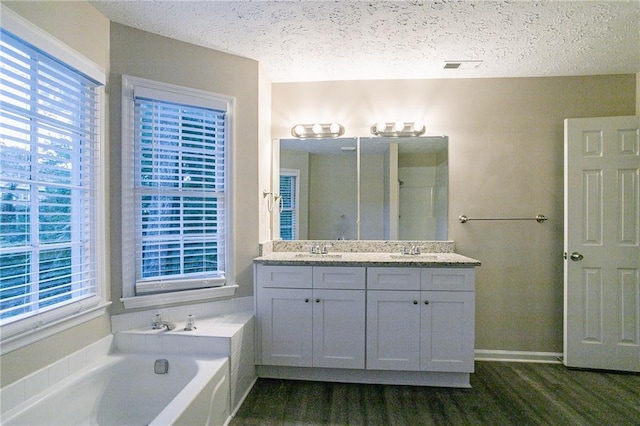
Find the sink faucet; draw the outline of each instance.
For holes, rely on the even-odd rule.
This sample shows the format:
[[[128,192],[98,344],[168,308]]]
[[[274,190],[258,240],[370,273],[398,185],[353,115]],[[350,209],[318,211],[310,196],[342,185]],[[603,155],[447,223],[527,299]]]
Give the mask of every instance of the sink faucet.
[[[329,252],[329,247],[333,245],[334,244],[330,243],[322,246],[319,244],[315,244],[311,245],[311,248],[310,253],[313,254],[328,254]]]
[[[420,246],[416,245],[412,245],[410,248],[406,248],[408,247],[404,245],[401,245],[401,254],[406,255],[417,255],[421,254]]]
[[[152,329],[157,330],[166,328],[168,330],[172,330],[176,328],[176,324],[174,323],[168,322],[163,320],[160,314],[156,314],[154,322],[152,324]]]

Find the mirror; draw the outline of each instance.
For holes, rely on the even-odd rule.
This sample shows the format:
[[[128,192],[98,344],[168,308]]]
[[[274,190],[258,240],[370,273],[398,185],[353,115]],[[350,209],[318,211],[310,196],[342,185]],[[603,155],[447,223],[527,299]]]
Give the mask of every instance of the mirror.
[[[280,188],[273,189],[280,194],[280,237],[285,240],[329,240],[333,239],[394,240],[447,240],[448,172],[448,137],[420,137],[398,138],[363,137],[314,140],[280,139]]]

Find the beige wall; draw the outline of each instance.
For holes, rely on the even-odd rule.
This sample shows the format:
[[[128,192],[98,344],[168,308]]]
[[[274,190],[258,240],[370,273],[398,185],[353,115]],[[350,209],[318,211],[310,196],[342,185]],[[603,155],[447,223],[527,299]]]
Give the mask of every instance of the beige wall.
[[[273,137],[288,137],[292,124],[337,121],[346,127],[346,136],[368,135],[371,124],[381,119],[410,121],[421,117],[426,123],[428,135],[449,135],[450,200],[449,205],[449,238],[456,241],[457,252],[482,260],[482,266],[477,269],[476,334],[476,349],[553,352],[562,352],[563,266],[563,119],[573,117],[633,115],[636,107],[636,74],[582,77],[396,81],[373,81],[273,84]],[[461,225],[456,218],[463,213],[471,217],[531,217],[541,213],[551,218],[546,223],[528,222],[471,222]]]
[[[104,68],[108,75],[109,67],[109,21],[93,7],[85,2],[3,2],[3,4],[97,64]],[[110,333],[110,325],[108,315],[101,317],[60,333],[36,343],[6,354],[0,358],[0,386],[4,386],[102,338]],[[109,148],[107,143],[107,153]]]
[[[208,49],[163,37],[112,22],[111,27],[110,125],[112,138],[111,165],[112,211],[111,220],[112,240],[112,288],[113,302],[112,313],[123,313],[123,306],[119,300],[122,294],[121,253],[121,234],[122,219],[119,214],[121,203],[121,79],[124,74],[235,97],[235,137],[232,148],[234,205],[232,217],[234,224],[234,245],[236,281],[240,286],[235,296],[248,296],[253,294],[252,259],[257,256],[258,239],[259,185],[259,102],[270,104],[268,100],[259,98],[259,85],[262,78],[256,61]]]
[[[272,187],[271,165],[273,145],[271,139],[271,82],[268,76],[260,66],[259,91],[259,145],[258,152],[259,164],[258,191],[257,197],[260,201],[258,219],[259,217],[259,241],[264,242],[272,239],[271,226],[272,228],[271,215],[268,211],[267,199],[263,198],[263,191],[269,192]]]

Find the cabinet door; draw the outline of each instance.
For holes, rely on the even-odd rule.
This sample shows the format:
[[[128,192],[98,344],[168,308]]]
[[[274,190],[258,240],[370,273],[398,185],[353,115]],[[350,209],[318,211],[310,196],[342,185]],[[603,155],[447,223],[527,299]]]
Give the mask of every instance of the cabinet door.
[[[329,368],[351,368],[360,369],[364,368],[365,340],[365,290],[317,290],[313,290],[313,366]]]
[[[419,370],[420,328],[420,291],[367,291],[367,353],[366,368],[382,370]]]
[[[421,334],[420,339],[421,345],[420,352],[421,356],[420,365],[420,370],[451,372],[474,372],[474,319],[475,313],[474,292],[440,291],[423,291],[422,295],[421,310]]]
[[[312,366],[312,289],[282,289],[262,288],[258,295],[258,303],[259,323],[261,328],[262,346],[262,364],[269,365],[294,366]]]

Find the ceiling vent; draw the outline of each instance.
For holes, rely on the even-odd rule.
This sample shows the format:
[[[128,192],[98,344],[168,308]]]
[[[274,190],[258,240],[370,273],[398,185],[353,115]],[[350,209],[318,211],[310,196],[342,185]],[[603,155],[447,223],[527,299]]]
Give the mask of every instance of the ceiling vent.
[[[454,70],[461,69],[459,70],[466,69],[476,69],[481,65],[482,61],[480,60],[463,60],[459,61],[445,61],[443,69],[456,69]]]

